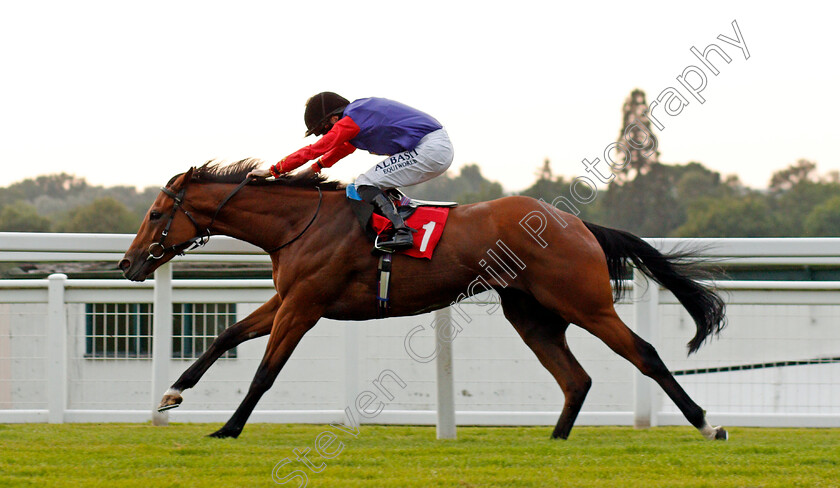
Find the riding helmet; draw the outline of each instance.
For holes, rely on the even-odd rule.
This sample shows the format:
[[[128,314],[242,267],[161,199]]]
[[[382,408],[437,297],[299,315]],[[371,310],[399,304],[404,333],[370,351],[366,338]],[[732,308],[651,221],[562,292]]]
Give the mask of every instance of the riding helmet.
[[[321,92],[310,98],[306,103],[305,115],[304,116],[307,129],[305,136],[314,134],[321,135],[320,131],[322,131],[329,118],[333,115],[339,115],[350,102],[342,96],[332,92]]]

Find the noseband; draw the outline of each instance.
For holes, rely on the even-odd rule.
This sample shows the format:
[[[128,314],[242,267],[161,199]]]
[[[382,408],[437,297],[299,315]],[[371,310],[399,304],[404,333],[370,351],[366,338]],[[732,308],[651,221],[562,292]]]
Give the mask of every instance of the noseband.
[[[244,180],[222,200],[214,213],[209,224],[203,229],[193,216],[184,206],[184,198],[187,184],[176,193],[165,187],[160,188],[163,193],[174,200],[173,207],[159,241],[149,245],[146,261],[161,259],[167,252],[172,252],[179,256],[184,255],[186,251],[192,250],[207,244],[211,235],[211,228],[223,207],[243,188],[253,179],[249,177]],[[178,210],[182,211],[196,228],[196,236],[180,243],[166,247],[164,243]],[[270,254],[287,246],[299,239],[309,228],[315,220],[319,212],[322,201],[322,190],[316,186],[319,194],[318,206],[312,218],[300,233],[289,241],[266,252]]]

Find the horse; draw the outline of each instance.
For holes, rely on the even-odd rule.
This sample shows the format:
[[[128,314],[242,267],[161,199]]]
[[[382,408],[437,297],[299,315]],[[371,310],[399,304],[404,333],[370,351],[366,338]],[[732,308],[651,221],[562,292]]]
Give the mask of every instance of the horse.
[[[726,429],[709,425],[704,412],[680,386],[653,347],[624,324],[615,311],[614,302],[620,297],[622,278],[630,263],[674,294],[695,321],[696,333],[688,344],[690,355],[725,326],[725,305],[714,289],[702,282],[701,269],[683,253],[663,254],[633,234],[586,222],[543,201],[519,195],[490,201],[453,207],[431,261],[393,255],[390,316],[416,315],[449,306],[479,276],[498,294],[505,317],[559,385],[566,400],[551,438],[567,439],[593,381],[570,351],[565,334],[570,323],[585,329],[660,385],[688,420],[706,439],[728,439]],[[244,399],[227,422],[210,436],[218,438],[238,437],[261,396],[270,388],[301,339],[322,317],[346,321],[377,319],[377,257],[371,254],[371,245],[345,197],[345,185],[313,173],[283,175],[275,180],[247,178],[247,173],[262,163],[250,158],[226,166],[212,161],[173,177],[156,197],[119,266],[127,280],[143,281],[165,262],[206,241],[212,235],[226,235],[258,246],[270,254],[275,294],[249,316],[224,330],[164,394],[158,410],[176,407],[183,401],[182,391],[194,387],[205,372],[226,351],[249,339],[269,335],[265,352]],[[501,241],[523,264],[507,277],[489,271],[485,252]]]

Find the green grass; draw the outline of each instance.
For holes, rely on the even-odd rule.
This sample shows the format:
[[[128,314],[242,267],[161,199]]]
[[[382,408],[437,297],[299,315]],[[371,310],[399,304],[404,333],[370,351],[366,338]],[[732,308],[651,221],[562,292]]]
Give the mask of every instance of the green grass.
[[[314,452],[315,438],[329,426],[249,424],[239,439],[220,440],[204,437],[219,426],[206,424],[178,424],[163,428],[140,424],[42,424],[0,425],[0,486],[54,486],[223,487],[297,486],[295,481],[279,486],[272,479],[272,468],[286,457],[294,461],[280,469],[280,477],[297,469],[307,470],[309,487],[540,487],[544,486],[605,487],[840,487],[840,430],[731,428],[729,442],[708,442],[690,427],[658,428],[642,431],[621,427],[576,427],[569,441],[549,441],[550,427],[501,428],[460,427],[457,441],[436,441],[434,428],[405,426],[362,426],[358,437],[335,431],[344,448],[335,458],[323,460]],[[293,450],[310,448],[309,459],[327,464],[320,473],[312,473],[295,459]]]

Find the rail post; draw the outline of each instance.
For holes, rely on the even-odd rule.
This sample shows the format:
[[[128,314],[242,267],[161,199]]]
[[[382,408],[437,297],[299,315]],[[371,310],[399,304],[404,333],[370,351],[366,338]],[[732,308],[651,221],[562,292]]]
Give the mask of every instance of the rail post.
[[[154,276],[154,292],[153,296],[154,304],[153,334],[152,343],[152,380],[151,384],[152,416],[152,424],[159,426],[168,425],[168,412],[157,412],[157,406],[161,397],[169,386],[169,369],[171,358],[172,336],[172,311],[173,307],[172,278],[172,263],[166,263],[156,270]]]
[[[452,342],[455,336],[451,319],[450,307],[435,311],[435,334],[438,353],[436,357],[437,412],[437,426],[436,430],[438,439],[455,439],[457,435],[456,431],[454,389]],[[440,330],[445,326],[447,330]]]
[[[345,347],[345,374],[344,378],[345,382],[345,401],[347,407],[355,406],[356,399],[359,394],[359,358],[360,336],[362,333],[361,326],[356,323],[348,323],[343,326],[344,331]]]
[[[48,423],[63,423],[67,400],[67,318],[65,308],[65,286],[67,278],[66,274],[51,274],[48,278],[48,310],[46,356],[47,365],[48,409]]]
[[[659,329],[658,324],[659,285],[637,269],[633,269],[633,298],[634,326],[636,334],[656,347],[658,342]],[[656,425],[653,397],[652,379],[645,377],[640,371],[634,370],[634,428],[643,429]]]

